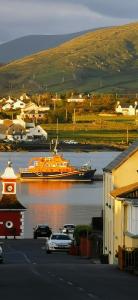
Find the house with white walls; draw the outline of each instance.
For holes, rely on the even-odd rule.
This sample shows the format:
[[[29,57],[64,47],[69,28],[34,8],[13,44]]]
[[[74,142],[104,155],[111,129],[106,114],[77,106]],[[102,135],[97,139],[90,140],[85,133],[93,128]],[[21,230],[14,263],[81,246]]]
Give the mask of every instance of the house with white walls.
[[[48,136],[46,131],[39,125],[35,126],[35,124],[33,123],[29,126],[21,119],[17,119],[13,120],[0,120],[0,140],[15,141],[32,141],[36,140],[41,141],[46,141]]]
[[[36,104],[30,101],[25,107],[21,109],[21,112],[19,116],[20,118],[25,119],[36,120],[40,120],[44,118],[46,113],[50,110],[50,107],[49,106],[43,107],[44,106],[39,106]]]
[[[27,129],[26,136],[25,135],[24,140],[30,140],[32,141],[37,140],[41,140],[41,141],[43,140],[47,140],[48,135],[46,131],[39,125],[35,126],[34,127],[29,129],[28,131]]]
[[[11,103],[7,103],[2,106],[2,110],[4,111],[12,109],[12,104]]]
[[[12,109],[17,110],[15,109],[20,109],[25,108],[26,104],[22,101],[18,99],[13,103]]]
[[[120,100],[119,102],[118,100],[115,108],[115,112],[118,114],[133,116],[138,115],[138,104],[136,100],[134,104],[135,105],[129,104],[120,104]]]

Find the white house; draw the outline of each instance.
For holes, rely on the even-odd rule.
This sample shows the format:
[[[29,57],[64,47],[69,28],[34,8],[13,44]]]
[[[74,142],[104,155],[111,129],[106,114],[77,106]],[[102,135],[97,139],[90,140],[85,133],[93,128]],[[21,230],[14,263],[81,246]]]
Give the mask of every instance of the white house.
[[[69,103],[82,103],[86,100],[83,98],[68,98],[67,101]]]
[[[12,104],[8,103],[6,103],[6,104],[2,106],[2,110],[7,111],[5,110],[10,110],[12,108]]]
[[[119,102],[118,100],[115,108],[115,112],[120,114],[127,115],[132,115],[130,116],[137,115],[138,113],[137,101],[135,101],[134,105],[128,104],[126,104],[122,106],[120,103],[120,100]]]
[[[47,132],[39,125],[32,127],[31,127],[28,129],[23,128],[21,125],[13,125],[8,129],[8,133],[7,137],[9,140],[28,141],[39,141],[37,142],[46,141],[47,139]]]
[[[9,95],[8,100],[5,101],[5,103],[13,104],[14,103],[14,99],[13,101]]]
[[[22,101],[18,99],[17,98],[16,103],[15,101],[12,108],[15,110],[16,109],[20,109],[25,108],[26,104]]]
[[[71,97],[67,99],[67,102],[82,103],[85,101],[85,98],[83,98],[82,94],[78,94],[80,95],[78,97],[74,97],[73,94],[73,92],[71,96]]]
[[[32,102],[28,103],[24,108],[21,108],[21,112],[19,116],[18,117],[23,119],[27,118],[32,120],[36,119],[35,120],[43,119],[45,115],[46,112],[50,110],[50,107],[47,106],[47,107],[38,106],[38,105]]]
[[[25,93],[23,93],[20,97],[21,102],[22,101],[25,100],[29,100],[31,98]]]
[[[13,101],[9,95],[8,99],[3,99],[2,103],[3,102],[2,110],[6,110],[4,111],[11,109],[14,103],[14,99]]]
[[[36,139],[41,140],[47,140],[47,138],[48,136],[46,131],[39,125],[35,126],[37,127],[34,126],[34,128],[30,128],[26,134],[26,137],[25,135],[24,140],[38,140]]]

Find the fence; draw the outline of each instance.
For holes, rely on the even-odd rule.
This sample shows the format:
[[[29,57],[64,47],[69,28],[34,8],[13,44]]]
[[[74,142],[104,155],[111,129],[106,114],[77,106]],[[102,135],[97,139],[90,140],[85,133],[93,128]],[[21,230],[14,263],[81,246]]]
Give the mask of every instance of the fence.
[[[121,270],[133,272],[138,272],[138,248],[130,248],[132,247],[126,248],[121,248],[119,245],[118,254],[118,261],[119,267]]]

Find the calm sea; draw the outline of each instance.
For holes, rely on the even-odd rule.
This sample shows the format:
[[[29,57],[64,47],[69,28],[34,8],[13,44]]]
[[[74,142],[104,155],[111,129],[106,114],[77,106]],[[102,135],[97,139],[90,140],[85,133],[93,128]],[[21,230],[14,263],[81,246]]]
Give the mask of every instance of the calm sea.
[[[25,213],[25,224],[24,237],[28,238],[32,237],[34,226],[39,223],[46,223],[50,225],[53,230],[58,230],[64,223],[85,224],[90,224],[93,216],[100,216],[102,208],[102,182],[85,183],[49,182],[41,182],[17,183],[17,195],[18,199],[27,209]],[[102,169],[120,153],[118,152],[96,152],[82,153],[66,152],[63,157],[70,160],[72,165],[79,166],[89,161],[92,167],[97,169],[97,174],[102,174]],[[20,167],[27,167],[29,160],[33,157],[37,157],[51,155],[50,153],[38,152],[1,152],[0,157],[0,175],[2,174],[7,164],[8,159],[12,161],[15,172],[18,173]]]

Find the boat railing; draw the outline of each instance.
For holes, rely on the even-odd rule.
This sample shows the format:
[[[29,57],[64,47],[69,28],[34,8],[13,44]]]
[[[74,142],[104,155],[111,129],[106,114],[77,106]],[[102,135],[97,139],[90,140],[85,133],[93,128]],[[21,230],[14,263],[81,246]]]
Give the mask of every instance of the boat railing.
[[[25,172],[29,172],[27,173],[31,172],[30,173],[32,172],[27,168],[21,168],[19,169],[20,173]]]

